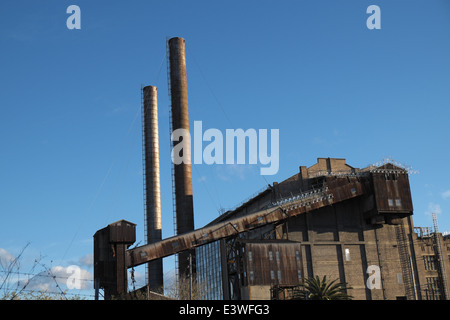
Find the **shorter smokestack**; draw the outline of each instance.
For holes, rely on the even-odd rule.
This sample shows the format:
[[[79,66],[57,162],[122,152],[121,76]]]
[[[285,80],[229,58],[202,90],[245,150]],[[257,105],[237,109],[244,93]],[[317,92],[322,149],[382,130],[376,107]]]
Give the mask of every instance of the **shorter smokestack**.
[[[147,86],[143,88],[143,110],[144,132],[144,153],[145,175],[146,213],[147,243],[149,244],[162,241],[161,216],[160,174],[159,153],[158,111],[157,98],[157,88],[153,86]],[[151,291],[162,293],[163,287],[163,273],[162,258],[148,263],[148,275],[149,287]]]

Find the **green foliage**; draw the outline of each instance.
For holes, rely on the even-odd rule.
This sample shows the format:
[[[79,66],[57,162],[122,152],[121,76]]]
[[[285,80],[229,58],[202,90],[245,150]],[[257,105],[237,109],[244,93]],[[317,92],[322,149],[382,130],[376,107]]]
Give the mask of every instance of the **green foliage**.
[[[342,282],[337,282],[337,279],[332,281],[327,280],[325,275],[322,279],[318,276],[306,279],[304,283],[300,285],[300,289],[298,293],[295,298],[297,299],[316,300],[350,300],[354,298],[346,293],[347,289],[351,289],[351,287],[347,287],[347,284]]]

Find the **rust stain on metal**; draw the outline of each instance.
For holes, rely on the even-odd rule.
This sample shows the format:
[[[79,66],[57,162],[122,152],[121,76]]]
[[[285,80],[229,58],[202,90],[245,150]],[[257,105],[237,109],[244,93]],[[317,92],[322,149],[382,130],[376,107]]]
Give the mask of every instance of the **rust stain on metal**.
[[[279,223],[288,218],[324,207],[334,203],[343,201],[365,194],[365,184],[357,178],[339,178],[331,177],[326,179],[325,187],[319,190],[312,192],[309,196],[302,199],[294,200],[288,203],[275,207],[253,213],[243,217],[237,218],[199,229],[177,236],[171,237],[156,243],[143,246],[127,251],[126,262],[128,267],[136,266],[152,260],[165,257],[194,248],[201,245],[257,228],[263,225],[274,223]]]

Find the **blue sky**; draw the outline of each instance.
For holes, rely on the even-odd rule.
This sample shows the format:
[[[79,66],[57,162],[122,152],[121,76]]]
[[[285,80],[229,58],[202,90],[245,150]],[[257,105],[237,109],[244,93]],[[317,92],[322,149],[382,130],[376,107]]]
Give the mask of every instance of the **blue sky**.
[[[410,176],[415,226],[432,226],[431,210],[438,211],[440,231],[450,230],[450,176],[446,168],[449,157],[450,79],[450,3],[446,0],[414,1],[351,0],[345,1],[144,1],[122,2],[74,0],[20,1],[1,1],[0,8],[0,146],[1,150],[0,165],[0,248],[15,256],[29,242],[23,264],[23,273],[37,256],[42,256],[48,267],[79,265],[92,273],[85,260],[92,252],[92,235],[109,223],[122,219],[136,223],[138,242],[144,243],[140,103],[140,85],[158,86],[163,223],[163,237],[173,236],[165,40],[168,36],[186,38],[190,121],[202,121],[204,128],[280,129],[280,169],[276,175],[262,177],[256,165],[193,165],[195,225],[199,228],[216,217],[220,209],[232,207],[273,181],[281,181],[296,173],[300,165],[312,166],[318,157],[346,158],[348,164],[361,169],[388,156],[420,172]],[[66,9],[71,3],[81,7],[81,30],[68,30]],[[368,30],[366,8],[373,3],[381,8],[381,30]],[[174,265],[167,263],[166,272]]]

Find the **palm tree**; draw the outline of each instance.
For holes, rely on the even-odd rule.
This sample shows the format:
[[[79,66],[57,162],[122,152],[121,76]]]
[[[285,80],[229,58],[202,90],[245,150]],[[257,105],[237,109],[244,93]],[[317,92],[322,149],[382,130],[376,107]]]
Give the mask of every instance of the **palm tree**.
[[[318,276],[306,279],[304,283],[300,285],[300,289],[299,293],[296,297],[297,299],[316,300],[351,300],[352,296],[348,295],[346,292],[347,289],[351,289],[351,287],[347,287],[347,284],[342,282],[336,283],[337,279],[332,281],[328,281],[325,275],[322,279]]]

